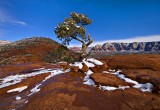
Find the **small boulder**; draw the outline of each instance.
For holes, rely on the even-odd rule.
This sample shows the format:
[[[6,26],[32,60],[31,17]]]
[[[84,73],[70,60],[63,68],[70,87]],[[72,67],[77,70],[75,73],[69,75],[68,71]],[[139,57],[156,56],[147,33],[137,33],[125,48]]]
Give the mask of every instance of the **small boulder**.
[[[100,61],[104,64],[100,67],[105,70],[109,69],[109,67],[105,61]]]
[[[79,70],[83,73],[84,73],[88,71],[89,70],[88,66],[84,63],[81,64],[83,65],[82,69]]]
[[[124,81],[116,76],[112,74],[100,73],[93,73],[95,74],[91,74],[91,78],[95,81],[96,84],[99,84],[103,86],[108,86],[119,87],[119,85],[124,86],[129,86],[129,84]]]
[[[79,71],[79,67],[75,66],[71,66],[70,71],[71,72],[78,72]]]
[[[95,73],[100,73],[107,70],[109,67],[106,63],[105,61],[100,61],[104,64],[102,65],[97,65],[94,67],[90,67],[91,70]]]
[[[65,70],[70,68],[70,65],[69,64],[64,62],[65,63],[59,63],[60,67],[63,68],[64,72]]]

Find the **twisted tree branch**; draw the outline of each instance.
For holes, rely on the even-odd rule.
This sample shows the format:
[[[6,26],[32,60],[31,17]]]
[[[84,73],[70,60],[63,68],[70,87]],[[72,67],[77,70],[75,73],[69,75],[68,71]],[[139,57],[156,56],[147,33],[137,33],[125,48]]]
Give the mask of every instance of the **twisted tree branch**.
[[[82,40],[76,37],[72,36],[71,35],[72,38],[79,41],[84,44],[85,42]]]
[[[93,40],[91,40],[91,38],[90,34],[88,34],[88,43],[85,45],[89,46],[92,42],[93,44]]]

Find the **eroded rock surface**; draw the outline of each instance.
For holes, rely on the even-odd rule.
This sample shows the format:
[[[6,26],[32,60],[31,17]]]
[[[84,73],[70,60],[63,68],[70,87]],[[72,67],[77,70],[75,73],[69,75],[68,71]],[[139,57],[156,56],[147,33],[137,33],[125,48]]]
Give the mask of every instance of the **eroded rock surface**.
[[[148,69],[131,69],[127,70],[123,70],[123,72],[122,73],[126,75],[128,77],[142,83],[151,82],[154,86],[154,92],[157,92],[157,94],[160,90],[160,71],[155,71]]]
[[[93,73],[95,74],[91,74],[91,78],[98,84],[102,85],[103,86],[111,86],[115,87],[124,86],[128,86],[130,85],[123,80],[112,74],[98,73]]]
[[[66,109],[71,110],[95,110],[99,109],[104,110],[108,109],[109,110],[124,110],[128,109],[133,110],[141,110],[145,107],[146,110],[155,109],[159,109],[160,107],[159,102],[160,104],[160,97],[150,93],[145,93],[140,91],[136,89],[116,90],[117,91],[104,91],[100,90],[96,87],[88,86],[82,84],[83,78],[84,77],[79,74],[71,73],[65,73],[67,74],[62,74],[54,77],[46,82],[39,94],[36,94],[29,102],[24,108],[26,110],[32,109],[47,110],[51,110],[55,109],[60,110]]]
[[[149,59],[145,61],[152,61],[150,62],[144,63],[144,59],[138,58],[140,57],[130,56],[130,62],[129,59],[125,57],[121,57],[115,56],[114,60],[120,62],[113,62],[112,59],[103,59],[102,65],[93,65],[88,63],[84,64],[77,63],[78,67],[70,65],[64,62],[58,64],[34,63],[29,63],[14,65],[8,65],[0,67],[0,77],[1,81],[8,76],[21,75],[25,75],[21,77],[23,77],[28,74],[40,72],[42,74],[37,74],[34,76],[23,78],[19,83],[2,88],[0,88],[0,109],[5,110],[11,109],[22,110],[20,109],[29,110],[90,110],[141,110],[145,108],[145,110],[160,110],[160,96],[158,92],[159,90],[159,78],[160,80],[159,71],[159,63],[157,63],[158,59],[157,55],[149,55],[144,58]],[[140,83],[152,83],[154,88],[152,92],[143,92],[137,88],[133,88],[131,84],[124,81],[120,78],[125,76],[126,77],[136,81]],[[125,89],[105,90],[101,89],[98,85],[107,86],[118,87],[119,85],[126,86],[131,86]],[[7,91],[17,88],[23,87],[27,85],[27,88],[20,92],[15,92],[7,93]],[[87,79],[93,79],[96,84],[94,85],[85,85],[84,81],[85,77],[89,82],[93,82]],[[114,69],[122,69],[121,75],[118,76],[114,70],[108,70],[109,68]],[[98,66],[97,73],[91,70],[91,68],[97,68]],[[119,64],[125,62],[126,60],[126,64]],[[116,58],[123,58],[121,59],[115,59]],[[149,63],[153,63],[154,61],[154,65]],[[87,64],[90,66],[88,68]],[[143,62],[144,64],[141,66]],[[150,67],[147,69],[145,68]]]

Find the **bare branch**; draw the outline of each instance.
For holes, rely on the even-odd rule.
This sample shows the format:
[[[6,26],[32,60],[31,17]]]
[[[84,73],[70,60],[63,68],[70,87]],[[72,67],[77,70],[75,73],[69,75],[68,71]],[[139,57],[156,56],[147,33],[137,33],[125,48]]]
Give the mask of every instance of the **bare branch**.
[[[90,42],[91,38],[90,34],[88,34],[88,35],[88,39]]]
[[[88,43],[85,45],[89,46],[93,41],[92,39],[91,41],[91,37],[89,33],[88,36]]]
[[[82,43],[86,43],[84,41],[76,37],[72,36],[71,35],[72,38],[81,42]]]

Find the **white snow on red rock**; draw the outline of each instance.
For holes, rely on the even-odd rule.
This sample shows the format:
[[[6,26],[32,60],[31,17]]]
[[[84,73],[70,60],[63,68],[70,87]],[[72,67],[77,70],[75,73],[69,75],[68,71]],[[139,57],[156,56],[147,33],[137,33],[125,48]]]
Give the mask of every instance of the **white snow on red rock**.
[[[84,63],[89,67],[94,67],[96,66],[92,63],[88,62],[84,60],[83,63]]]
[[[102,65],[104,64],[100,61],[92,58],[86,60],[89,61],[97,65]]]
[[[26,89],[27,89],[28,86],[22,86],[24,87],[15,88],[7,91],[7,93],[16,92],[21,92]]]
[[[111,91],[121,89],[123,90],[127,88],[131,88],[128,86],[120,86],[117,88],[118,87],[105,86],[101,86],[100,84],[99,88],[103,90]]]
[[[21,97],[20,96],[16,96],[16,100],[21,100]]]
[[[133,88],[137,88],[144,92],[152,92],[153,87],[154,86],[150,83],[141,84],[136,81],[126,77],[124,76],[126,75],[120,74],[121,70],[115,71],[116,70],[111,70],[111,69],[107,71],[104,71],[104,73],[114,74],[115,75],[121,79],[128,83],[130,83],[134,84]],[[89,67],[87,68],[91,67],[95,67],[95,65],[102,65],[104,64],[100,61],[92,58],[85,60],[83,60],[83,63],[84,63]],[[89,69],[87,73],[86,71],[86,77],[85,75],[83,84],[95,86],[95,83],[90,77],[91,74],[95,74],[90,70]],[[119,86],[118,88],[114,87],[106,86],[100,86],[99,88],[103,90],[114,90],[121,89],[123,90],[127,88],[131,88],[128,86]],[[75,62],[74,64],[70,64],[70,66],[78,66],[80,70],[81,68],[82,70],[83,65],[82,66],[82,62]]]
[[[2,88],[12,85],[19,83],[24,79],[34,76],[41,74],[49,73],[50,72],[55,74],[59,74],[60,73],[56,70],[49,69],[39,68],[40,69],[35,69],[33,70],[37,70],[37,71],[26,74],[20,74],[8,76],[2,79],[0,79],[1,83],[0,81],[0,88]],[[61,72],[62,74],[62,71]]]
[[[82,69],[83,65],[82,66],[82,62],[75,62],[74,64],[70,64],[70,66],[75,66],[80,68],[78,69]]]
[[[120,69],[119,71],[112,73],[105,71],[102,73],[107,73],[116,75],[118,77],[128,83],[130,83],[134,84],[133,88],[135,88],[139,89],[143,92],[152,92],[153,86],[151,83],[147,83],[143,84],[139,83],[136,81],[126,77],[125,75],[119,73],[122,71]]]

